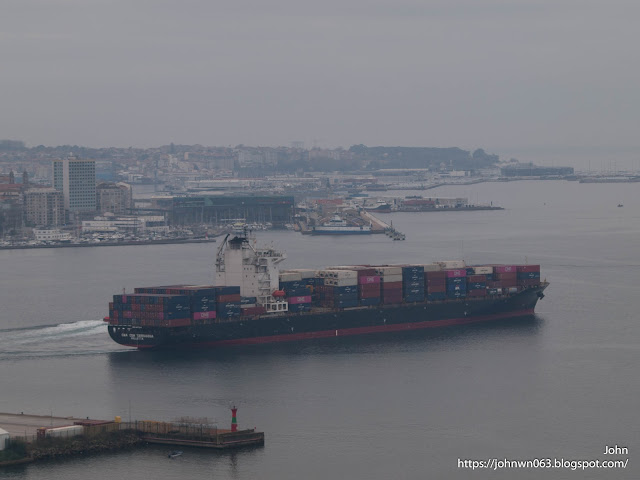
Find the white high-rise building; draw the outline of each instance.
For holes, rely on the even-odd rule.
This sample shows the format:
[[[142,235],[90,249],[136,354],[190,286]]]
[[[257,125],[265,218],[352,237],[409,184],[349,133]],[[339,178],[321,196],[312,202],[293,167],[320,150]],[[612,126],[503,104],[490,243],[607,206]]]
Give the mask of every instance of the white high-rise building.
[[[53,171],[54,175],[53,182],[54,188],[63,192],[65,209],[71,212],[89,212],[96,211],[96,179],[95,160],[82,159],[72,156],[62,160],[57,160],[53,161]]]

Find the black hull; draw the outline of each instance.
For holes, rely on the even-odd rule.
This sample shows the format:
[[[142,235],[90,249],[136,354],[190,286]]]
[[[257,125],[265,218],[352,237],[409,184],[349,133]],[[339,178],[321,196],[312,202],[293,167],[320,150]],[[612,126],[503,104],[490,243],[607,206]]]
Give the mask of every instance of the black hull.
[[[139,348],[177,348],[266,343],[328,337],[388,332],[469,324],[533,314],[537,302],[542,296],[547,284],[537,287],[529,288],[510,296],[477,298],[373,307],[362,307],[340,310],[315,311],[306,313],[236,319],[222,323],[172,328],[146,327],[122,325],[109,325],[108,330],[112,339],[119,344]]]

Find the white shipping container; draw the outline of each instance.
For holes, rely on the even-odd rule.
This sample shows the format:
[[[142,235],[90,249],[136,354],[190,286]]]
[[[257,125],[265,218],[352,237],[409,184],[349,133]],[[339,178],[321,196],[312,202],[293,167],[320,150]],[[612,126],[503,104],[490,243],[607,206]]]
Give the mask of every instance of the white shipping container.
[[[400,267],[377,267],[376,269],[376,273],[381,276],[394,275],[402,275],[402,268]]]
[[[57,427],[51,428],[47,428],[45,434],[48,437],[54,437],[69,438],[75,436],[83,435],[84,431],[84,427],[81,425],[73,425],[71,426]]]
[[[423,265],[424,269],[425,272],[440,271],[444,268],[439,264],[437,263],[433,263],[431,264],[427,264]]]
[[[384,275],[381,280],[385,283],[400,282],[404,281],[403,280],[402,274],[398,275]]]
[[[356,278],[329,278],[325,279],[325,285],[334,286],[357,286],[358,284],[358,279]]]
[[[474,273],[479,275],[482,274],[492,274],[493,272],[493,267],[491,266],[475,266],[477,267],[472,267],[474,271]]]
[[[302,280],[303,279],[312,278],[316,277],[317,273],[317,270],[313,269],[286,269],[288,270],[283,270],[279,273],[282,274],[299,274]]]
[[[465,262],[461,260],[454,260],[452,261],[445,261],[435,262],[438,263],[444,269],[461,269],[466,267]]]
[[[302,277],[300,273],[294,272],[280,272],[279,277],[279,281],[281,282],[298,281],[302,280]]]
[[[337,269],[335,270],[328,270],[329,274],[328,276],[331,278],[345,279],[349,278],[353,278],[357,279],[358,275],[358,271],[342,270]]]

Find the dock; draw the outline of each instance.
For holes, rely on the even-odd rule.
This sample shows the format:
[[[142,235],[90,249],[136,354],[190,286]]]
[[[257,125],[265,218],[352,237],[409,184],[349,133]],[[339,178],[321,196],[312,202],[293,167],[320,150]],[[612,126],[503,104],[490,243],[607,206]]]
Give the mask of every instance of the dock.
[[[216,450],[263,446],[265,441],[265,434],[254,429],[237,429],[236,410],[234,406],[230,429],[219,428],[205,419],[183,419],[179,421],[167,422],[150,420],[123,422],[119,416],[111,420],[100,420],[87,418],[8,413],[0,413],[0,434],[4,443],[0,449],[0,466],[6,466],[49,458],[70,457],[87,453],[119,450],[149,444],[158,444],[176,447],[195,447]]]

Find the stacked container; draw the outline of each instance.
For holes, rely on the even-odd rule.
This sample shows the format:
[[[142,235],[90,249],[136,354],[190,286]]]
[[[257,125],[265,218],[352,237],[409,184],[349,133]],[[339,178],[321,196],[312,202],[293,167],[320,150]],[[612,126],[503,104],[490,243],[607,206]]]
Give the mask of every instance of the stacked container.
[[[424,301],[425,295],[425,289],[424,266],[420,265],[420,266],[415,265],[413,266],[402,266],[403,288],[403,300],[408,303],[419,302]]]
[[[221,319],[238,317],[242,314],[241,309],[242,301],[240,293],[240,286],[217,286],[215,289],[217,305],[217,318]]]
[[[494,271],[493,275],[494,281],[494,285],[499,288],[515,288],[517,285],[517,277],[516,266],[512,265],[502,265],[498,266],[494,266]]]
[[[357,271],[350,270],[330,269],[322,270],[318,273],[323,280],[323,285],[317,287],[321,293],[320,304],[327,307],[341,308],[345,308],[358,306],[358,275]]]
[[[483,297],[487,295],[486,275],[472,273],[471,275],[467,274],[466,284],[467,288],[467,297]]]
[[[461,298],[466,297],[467,290],[466,287],[466,268],[459,269],[455,269],[445,270],[447,277],[446,282],[447,298]]]
[[[444,300],[446,298],[447,286],[447,271],[442,271],[432,270],[430,271],[425,271],[425,281],[427,297],[427,300],[432,301]]]
[[[121,295],[114,295],[113,301],[110,305],[109,315],[111,324],[166,327],[173,327],[186,326],[191,324],[189,297],[184,295],[125,294]]]
[[[374,268],[359,267],[357,271],[358,277],[358,292],[359,304],[363,306],[370,306],[379,305],[381,302],[381,278]]]
[[[403,295],[403,282],[402,267],[390,266],[376,267],[376,274],[380,277],[381,302],[385,304],[398,304],[402,303]]]
[[[517,285],[520,287],[525,287],[538,286],[540,283],[540,265],[521,265],[516,267],[516,271]]]

